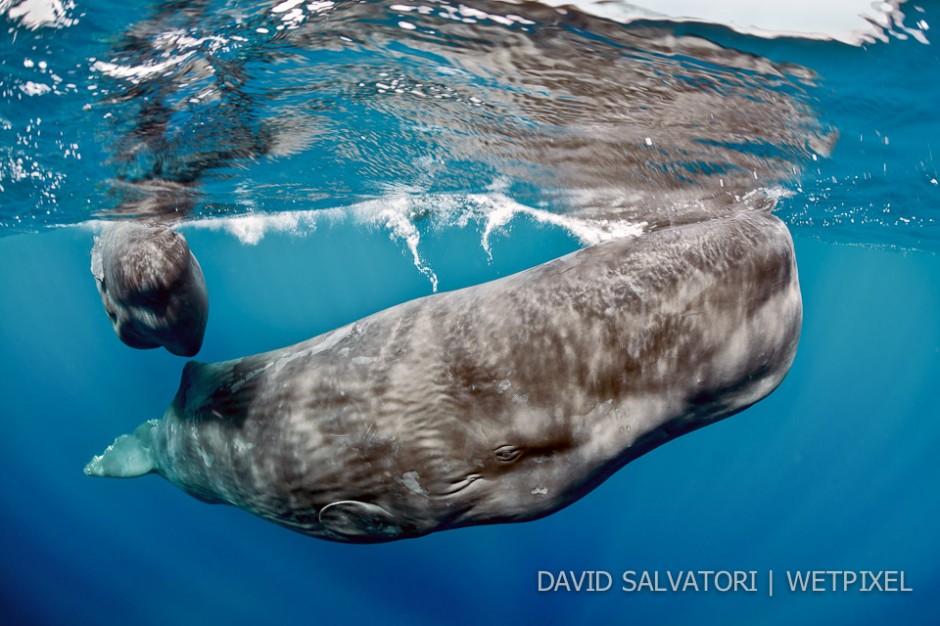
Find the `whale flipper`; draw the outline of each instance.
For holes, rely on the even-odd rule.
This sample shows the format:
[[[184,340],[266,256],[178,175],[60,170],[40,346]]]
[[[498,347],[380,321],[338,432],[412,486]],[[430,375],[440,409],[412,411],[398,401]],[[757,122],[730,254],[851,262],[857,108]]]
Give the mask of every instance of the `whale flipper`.
[[[85,475],[103,477],[130,478],[142,476],[155,471],[155,466],[150,445],[150,436],[152,429],[157,425],[157,420],[151,420],[139,426],[132,434],[119,436],[102,454],[96,456],[84,467]]]
[[[352,539],[359,541],[378,541],[393,540],[403,533],[397,520],[385,509],[377,505],[363,502],[350,500],[331,503],[322,509],[319,515],[319,521],[326,529],[347,540]]]

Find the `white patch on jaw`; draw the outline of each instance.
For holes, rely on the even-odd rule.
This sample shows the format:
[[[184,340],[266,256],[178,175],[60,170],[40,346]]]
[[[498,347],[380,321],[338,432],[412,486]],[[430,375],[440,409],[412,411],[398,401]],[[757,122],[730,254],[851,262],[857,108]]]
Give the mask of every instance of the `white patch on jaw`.
[[[498,383],[498,392],[502,393],[509,389],[512,385],[511,381],[507,380],[503,380]]]
[[[529,394],[513,394],[512,401],[518,404],[523,405],[527,404],[529,398]]]
[[[401,478],[401,482],[410,490],[415,493],[421,495],[427,495],[427,491],[423,489],[418,481],[420,477],[417,471],[410,471],[404,473]]]
[[[547,487],[537,487],[533,489],[532,489],[530,493],[534,495],[547,495],[548,491]]]

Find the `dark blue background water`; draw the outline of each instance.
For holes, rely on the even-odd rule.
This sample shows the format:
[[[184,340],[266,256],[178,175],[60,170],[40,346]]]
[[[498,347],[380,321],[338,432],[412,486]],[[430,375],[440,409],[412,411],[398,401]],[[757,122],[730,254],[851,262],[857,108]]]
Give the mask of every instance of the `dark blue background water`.
[[[229,507],[200,504],[155,476],[131,481],[94,480],[82,474],[82,466],[116,436],[164,412],[177,387],[183,361],[162,351],[136,352],[119,343],[108,324],[88,269],[93,233],[84,227],[23,234],[23,221],[37,228],[83,220],[108,171],[95,113],[82,113],[80,96],[3,101],[2,115],[12,123],[0,147],[28,151],[41,165],[56,151],[57,136],[81,139],[82,161],[65,159],[71,187],[41,168],[38,188],[7,185],[0,198],[5,230],[0,245],[0,615],[6,624],[321,623],[755,624],[940,624],[940,460],[940,400],[940,260],[937,256],[938,168],[932,152],[940,143],[936,110],[940,74],[936,49],[909,40],[858,48],[834,44],[743,38],[713,27],[684,26],[721,43],[814,68],[821,76],[814,104],[842,137],[831,157],[808,169],[778,211],[794,231],[805,307],[803,335],[794,367],[778,391],[748,411],[663,446],[628,466],[587,497],[555,515],[533,523],[464,529],[386,545],[350,547],[301,537]],[[189,227],[185,232],[205,271],[213,307],[201,361],[221,360],[287,345],[431,290],[402,244],[380,229],[342,222],[299,236],[269,234],[255,247],[220,232]],[[479,228],[423,231],[422,253],[447,290],[512,272],[572,250],[578,244],[562,231],[517,219],[509,236],[495,237],[492,263],[481,249]],[[759,594],[682,593],[538,593],[538,570],[637,570],[752,569],[760,572]],[[76,29],[19,35],[3,53],[4,81],[20,75],[22,57],[72,59],[79,91],[92,81],[82,63],[109,48],[106,36],[138,18],[135,7],[99,3]],[[822,593],[789,594],[782,584],[787,569],[901,569],[914,592],[901,594]],[[73,127],[53,126],[30,147],[6,140],[34,117],[58,118],[69,112]],[[767,598],[765,575],[776,572],[776,595]],[[35,188],[57,195],[36,200]]]

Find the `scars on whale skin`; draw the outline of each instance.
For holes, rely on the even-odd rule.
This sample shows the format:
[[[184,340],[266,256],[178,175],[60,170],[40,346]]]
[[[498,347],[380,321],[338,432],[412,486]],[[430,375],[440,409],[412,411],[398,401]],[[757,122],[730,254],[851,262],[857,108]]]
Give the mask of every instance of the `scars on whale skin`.
[[[165,226],[128,222],[108,224],[96,238],[92,254],[92,270],[105,309],[117,334],[124,343],[135,348],[153,348],[162,346],[175,355],[194,356],[202,346],[208,315],[208,298],[203,274],[183,235]]]
[[[404,303],[291,347],[221,363],[187,363],[177,395],[161,420],[148,421],[120,438],[84,469],[93,476],[132,477],[155,472],[202,501],[232,504],[292,530],[328,540],[365,543],[416,537],[440,530],[478,524],[531,520],[551,513],[579,499],[628,462],[671,439],[744,409],[769,394],[782,380],[794,359],[803,313],[792,242],[785,225],[768,213],[755,210],[600,244],[497,281]]]

